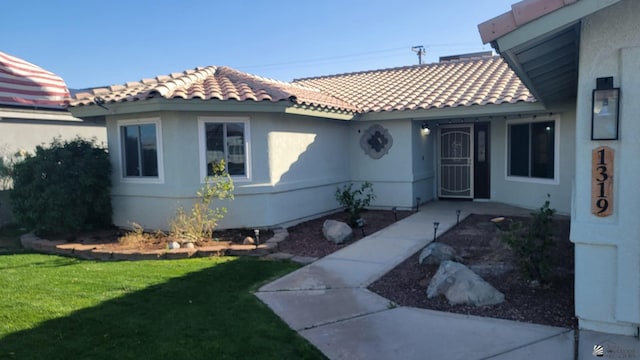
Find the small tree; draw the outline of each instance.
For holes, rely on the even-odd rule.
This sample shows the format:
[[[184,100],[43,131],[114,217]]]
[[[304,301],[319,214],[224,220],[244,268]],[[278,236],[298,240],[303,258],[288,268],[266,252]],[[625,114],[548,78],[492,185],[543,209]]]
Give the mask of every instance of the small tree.
[[[37,146],[34,155],[27,154],[24,160],[14,165],[12,174],[13,188],[10,196],[15,217],[21,225],[34,230],[39,234],[66,234],[111,225],[112,210],[110,197],[111,177],[111,165],[106,150],[97,146],[94,140],[90,141],[78,138],[66,142],[55,138],[48,147]]]
[[[170,222],[170,231],[172,236],[193,241],[199,241],[213,238],[213,232],[217,226],[219,220],[223,218],[227,211],[225,207],[210,208],[215,199],[223,200],[227,199],[234,200],[234,185],[230,176],[226,170],[224,160],[212,166],[215,174],[204,179],[205,183],[196,194],[198,198],[188,213],[182,206],[178,208],[175,215]]]
[[[345,211],[349,213],[349,223],[352,227],[357,226],[357,221],[360,217],[360,213],[375,199],[375,195],[372,183],[368,182],[361,183],[360,189],[353,190],[353,184],[348,184],[341,188],[339,186],[336,190],[335,195],[336,200],[343,206],[345,207]]]
[[[502,233],[502,240],[512,248],[516,257],[522,273],[531,280],[536,280],[540,282],[547,282],[550,280],[551,272],[550,249],[554,246],[552,217],[557,210],[550,208],[550,200],[548,198],[540,209],[535,212],[531,213],[532,217],[531,224],[527,226],[518,221],[512,221],[508,228]]]

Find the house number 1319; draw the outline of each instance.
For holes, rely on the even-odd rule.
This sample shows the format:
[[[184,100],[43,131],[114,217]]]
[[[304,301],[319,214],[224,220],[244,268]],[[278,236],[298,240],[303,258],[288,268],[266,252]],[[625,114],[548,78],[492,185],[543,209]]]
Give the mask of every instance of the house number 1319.
[[[591,208],[592,214],[601,217],[610,216],[613,212],[613,180],[614,158],[614,150],[606,146],[596,148],[592,152],[592,175]]]

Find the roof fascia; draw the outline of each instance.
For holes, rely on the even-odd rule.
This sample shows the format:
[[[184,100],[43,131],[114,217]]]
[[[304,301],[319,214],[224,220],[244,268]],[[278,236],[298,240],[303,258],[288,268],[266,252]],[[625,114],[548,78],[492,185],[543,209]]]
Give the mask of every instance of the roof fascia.
[[[89,105],[70,107],[68,109],[73,115],[79,118],[94,116],[143,113],[155,111],[205,111],[228,112],[257,112],[280,113],[285,112],[286,108],[292,105],[290,102],[283,101],[279,102],[271,102],[265,101],[261,102],[228,100],[224,101],[215,99],[206,100],[196,99],[173,99],[156,98],[139,101],[110,103],[103,104],[107,109],[94,105]]]
[[[462,118],[467,118],[516,114],[536,113],[546,110],[545,106],[539,102],[532,103],[518,102],[518,103],[479,105],[452,107],[437,109],[432,108],[428,109],[367,113],[361,115],[357,120],[366,121],[396,120],[403,119],[420,119],[424,120],[435,119]]]
[[[356,116],[356,114],[351,112],[342,112],[326,110],[304,107],[293,106],[295,107],[287,107],[284,112],[288,114],[293,114],[306,116],[319,117],[338,120],[353,120]]]
[[[209,99],[211,100],[189,99],[170,99],[156,98],[139,101],[110,103],[103,104],[107,109],[94,105],[89,105],[70,107],[69,111],[78,118],[97,116],[143,113],[158,111],[176,111],[225,112],[240,112],[285,113],[341,120],[352,120],[357,114],[346,111],[332,111],[328,109],[298,106],[290,102],[285,101],[275,102],[263,101],[259,102]]]
[[[493,47],[500,53],[514,49],[532,40],[536,39],[565,28],[574,24],[583,18],[602,9],[617,3],[622,0],[579,0],[572,4],[561,8],[525,24],[497,39],[492,42]]]
[[[60,121],[81,122],[82,120],[78,118],[73,116],[70,112],[64,111],[58,111],[54,112],[52,111],[30,110],[0,108],[0,119],[5,118],[20,119],[24,119]]]

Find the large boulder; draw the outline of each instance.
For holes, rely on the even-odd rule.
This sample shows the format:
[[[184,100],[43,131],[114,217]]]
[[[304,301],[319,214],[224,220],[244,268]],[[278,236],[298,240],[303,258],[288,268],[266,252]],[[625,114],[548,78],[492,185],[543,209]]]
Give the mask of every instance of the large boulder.
[[[326,239],[334,243],[339,244],[351,240],[353,232],[350,226],[346,223],[334,220],[326,220],[323,225],[323,234]]]
[[[427,290],[427,297],[432,298],[441,294],[445,296],[451,305],[458,304],[468,304],[478,306],[494,305],[504,301],[504,295],[493,287],[479,276],[464,265],[453,261],[443,261],[438,270],[432,279]]]
[[[442,243],[436,242],[432,242],[423,249],[419,256],[419,264],[440,264],[441,262],[449,260],[460,261],[454,249],[450,246]]]

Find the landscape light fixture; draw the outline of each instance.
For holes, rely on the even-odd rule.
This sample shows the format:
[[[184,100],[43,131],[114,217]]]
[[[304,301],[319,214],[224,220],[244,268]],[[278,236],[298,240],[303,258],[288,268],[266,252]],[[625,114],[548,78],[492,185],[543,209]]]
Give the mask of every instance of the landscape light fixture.
[[[365,222],[363,218],[358,218],[356,221],[357,226],[360,228],[363,237],[365,236],[364,225],[365,227]]]
[[[421,126],[421,130],[422,134],[426,136],[430,134],[431,131],[430,128],[426,122],[423,122]]]
[[[439,222],[435,222],[433,223],[434,231],[433,240],[435,243],[437,236],[437,230],[439,226]]]
[[[421,199],[420,197],[416,197],[416,212],[420,211],[419,210],[419,206],[420,206]]]
[[[593,90],[592,103],[592,107],[591,140],[617,140],[619,131],[618,129],[619,119],[619,106],[620,88],[613,88],[613,77],[605,77],[603,78],[597,78],[597,87]]]
[[[456,224],[459,224],[461,211],[459,208],[457,211],[456,209],[456,218],[457,216]]]
[[[398,218],[397,220],[397,207],[393,206],[395,207],[391,207],[393,208],[391,209],[393,213],[395,221],[397,222]]]

